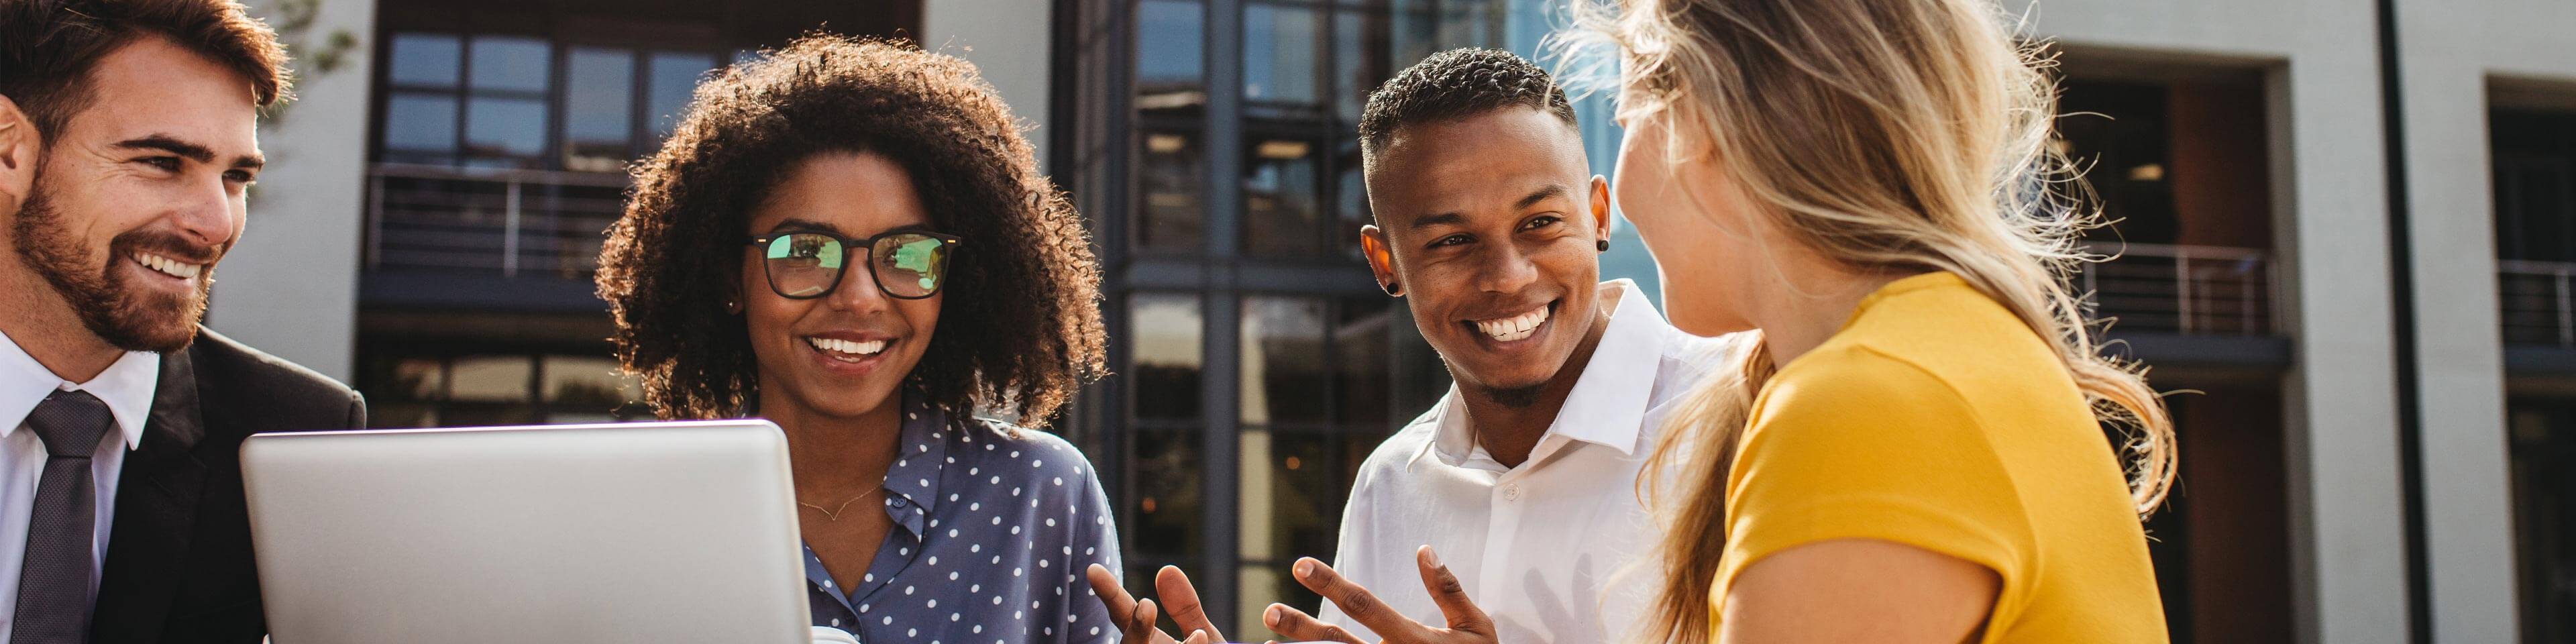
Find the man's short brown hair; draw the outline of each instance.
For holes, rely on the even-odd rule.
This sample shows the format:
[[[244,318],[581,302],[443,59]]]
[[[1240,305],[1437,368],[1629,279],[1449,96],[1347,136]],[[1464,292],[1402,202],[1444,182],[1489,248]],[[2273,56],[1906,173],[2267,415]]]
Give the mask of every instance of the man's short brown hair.
[[[252,84],[258,105],[265,107],[292,98],[286,52],[269,25],[252,17],[238,0],[0,0],[0,95],[14,101],[48,140],[92,100],[90,70],[107,54],[142,37],[159,36],[237,71]]]

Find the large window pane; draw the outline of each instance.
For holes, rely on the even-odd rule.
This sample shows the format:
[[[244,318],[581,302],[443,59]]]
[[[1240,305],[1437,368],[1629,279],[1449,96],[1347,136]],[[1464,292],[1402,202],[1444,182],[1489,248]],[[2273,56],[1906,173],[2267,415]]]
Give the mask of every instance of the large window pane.
[[[542,152],[547,123],[547,103],[539,99],[473,98],[468,101],[466,143],[469,153],[482,156],[534,157]]]
[[[1385,298],[1364,297],[1343,300],[1335,312],[1332,334],[1332,363],[1338,374],[1334,382],[1336,421],[1357,431],[1373,431],[1381,428],[1390,429],[1393,362],[1390,341],[1393,336],[1393,325],[1412,324],[1409,313]]]
[[[549,413],[548,422],[603,422],[619,420],[619,412],[624,411],[641,395],[640,381],[622,373],[616,360],[602,356],[548,355],[544,357],[541,388]]]
[[[500,355],[496,356],[473,356],[454,358],[452,365],[452,379],[449,399],[455,401],[490,402],[528,402],[533,366],[531,358],[524,355]]]
[[[631,154],[633,133],[634,55],[631,51],[615,49],[577,48],[570,52],[567,62],[563,158],[566,170],[614,173]]]
[[[2516,518],[2526,642],[2576,642],[2576,401],[2561,399],[2516,400],[2510,405],[2511,473]]]
[[[1325,301],[1311,298],[1255,296],[1244,298],[1241,305],[1241,341],[1240,419],[1248,425],[1281,422],[1328,422],[1327,406],[1330,376],[1326,346]]]
[[[1193,427],[1137,428],[1131,436],[1133,504],[1123,515],[1128,518],[1131,551],[1126,554],[1133,560],[1174,560],[1191,563],[1199,562],[1205,547],[1200,533],[1205,517],[1206,500],[1203,496],[1204,461],[1202,431]]]
[[[548,91],[551,68],[551,46],[545,39],[499,36],[477,36],[472,40],[471,65],[471,87],[477,90],[493,90],[539,92]]]
[[[1197,89],[1204,84],[1204,8],[1196,1],[1144,0],[1137,5],[1135,17],[1137,40],[1135,47],[1136,83],[1139,94],[1158,94],[1174,90]]]
[[[1137,294],[1130,298],[1129,318],[1132,366],[1128,370],[1134,418],[1198,421],[1201,412],[1200,387],[1203,359],[1203,319],[1200,301],[1195,295],[1173,294]]]
[[[1317,102],[1318,46],[1322,41],[1317,11],[1309,8],[1253,4],[1245,7],[1244,61],[1245,99],[1253,101],[1307,104]]]
[[[1356,124],[1368,93],[1374,90],[1389,72],[1387,45],[1387,25],[1383,12],[1344,10],[1335,13],[1333,59],[1335,112],[1345,123]]]
[[[451,95],[396,92],[389,95],[381,134],[384,147],[393,151],[452,154],[457,145],[457,102]]]
[[[1155,250],[1196,251],[1203,246],[1205,215],[1201,189],[1205,185],[1203,159],[1196,130],[1187,129],[1150,129],[1142,131],[1138,181],[1141,191],[1137,201],[1138,217],[1133,228],[1137,246]]]
[[[655,141],[668,136],[682,117],[700,75],[715,67],[715,59],[708,54],[685,52],[655,52],[651,56],[647,72],[648,88],[647,106],[655,127]]]
[[[388,79],[391,84],[410,86],[451,88],[459,84],[461,45],[457,36],[439,34],[402,33],[392,36],[388,64]]]
[[[1319,208],[1319,146],[1309,140],[1255,136],[1246,141],[1247,160],[1243,185],[1245,213],[1243,248],[1257,255],[1315,255],[1329,252],[1324,248],[1327,237]]]
[[[1239,555],[1242,561],[1238,581],[1244,624],[1259,624],[1259,610],[1274,600],[1311,612],[1318,610],[1320,598],[1285,574],[1296,557],[1309,556],[1329,560],[1335,551],[1341,510],[1347,498],[1352,474],[1376,441],[1328,430],[1249,428],[1240,434],[1240,477]]]

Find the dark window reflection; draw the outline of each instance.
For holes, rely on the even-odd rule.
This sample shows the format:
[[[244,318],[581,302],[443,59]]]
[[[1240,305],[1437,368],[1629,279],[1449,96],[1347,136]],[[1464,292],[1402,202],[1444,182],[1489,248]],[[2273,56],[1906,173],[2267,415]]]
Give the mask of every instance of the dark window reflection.
[[[617,363],[602,348],[599,353],[433,354],[397,349],[365,352],[357,385],[369,402],[369,426],[379,428],[446,427],[510,424],[609,422],[652,418],[649,410],[640,400],[641,382],[618,371]]]
[[[457,85],[460,73],[461,44],[455,35],[407,33],[392,36],[388,67],[388,82],[399,85],[452,88]]]
[[[1206,502],[1202,493],[1203,467],[1202,430],[1192,427],[1179,426],[1167,428],[1138,428],[1133,432],[1131,474],[1135,504],[1122,513],[1128,520],[1131,552],[1126,555],[1139,561],[1168,560],[1183,562],[1200,562],[1205,547],[1200,537]]]
[[[1126,370],[1133,395],[1133,415],[1139,419],[1199,420],[1201,407],[1199,394],[1203,355],[1203,319],[1199,299],[1193,294],[1138,294],[1130,297],[1129,334],[1131,366]]]
[[[631,51],[619,49],[578,48],[571,51],[567,59],[563,160],[565,169],[592,172],[616,172],[630,155],[634,128],[634,79],[635,57]]]
[[[1203,248],[1205,215],[1203,203],[1204,167],[1198,133],[1193,129],[1149,129],[1141,132],[1138,208],[1139,215],[1134,230],[1137,245],[1146,249],[1188,251]]]
[[[656,52],[651,57],[648,74],[649,84],[647,104],[655,124],[655,141],[668,136],[676,126],[684,111],[700,76],[716,66],[713,56],[705,54],[669,52]]]
[[[1321,299],[1255,296],[1243,299],[1240,318],[1242,345],[1241,365],[1240,416],[1245,424],[1325,422],[1330,418],[1324,405],[1331,380],[1326,347],[1326,304]]]
[[[1135,46],[1136,82],[1141,94],[1201,86],[1204,78],[1204,8],[1195,1],[1143,0],[1135,8],[1137,42]]]
[[[1324,224],[1321,211],[1319,146],[1309,140],[1255,135],[1247,139],[1244,187],[1244,249],[1256,255],[1315,255],[1329,252],[1327,240],[1332,236]]]
[[[552,68],[551,46],[545,39],[499,36],[477,36],[471,41],[471,89],[534,92],[547,92]]]
[[[1317,102],[1318,55],[1316,49],[1322,42],[1317,10],[1303,7],[1250,4],[1244,8],[1244,58],[1245,98],[1250,101],[1305,104]]]
[[[2509,429],[2512,447],[2512,477],[2519,557],[2524,638],[2530,642],[2576,642],[2576,400],[2560,399],[2515,400],[2510,409]]]

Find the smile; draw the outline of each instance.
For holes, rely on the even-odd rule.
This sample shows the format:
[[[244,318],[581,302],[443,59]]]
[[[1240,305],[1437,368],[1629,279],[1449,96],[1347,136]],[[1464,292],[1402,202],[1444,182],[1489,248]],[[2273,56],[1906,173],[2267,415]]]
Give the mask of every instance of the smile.
[[[176,278],[185,280],[197,278],[205,269],[207,265],[185,262],[174,258],[147,252],[136,252],[129,256],[135,262],[151,270]]]
[[[829,358],[845,362],[860,362],[883,352],[889,343],[885,340],[871,340],[859,341],[808,336],[805,339],[809,345]]]
[[[1525,313],[1503,318],[1470,321],[1478,330],[1495,340],[1506,342],[1521,340],[1529,337],[1550,318],[1551,306],[1542,306]]]

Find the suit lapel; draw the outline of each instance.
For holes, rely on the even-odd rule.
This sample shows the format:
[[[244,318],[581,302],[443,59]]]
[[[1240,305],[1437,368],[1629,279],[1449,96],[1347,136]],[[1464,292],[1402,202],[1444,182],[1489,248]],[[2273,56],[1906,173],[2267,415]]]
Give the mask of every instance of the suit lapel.
[[[92,628],[92,642],[99,644],[143,643],[158,640],[186,565],[206,467],[192,451],[205,432],[190,350],[164,354],[153,407],[139,446],[128,454],[120,476],[112,526]]]

